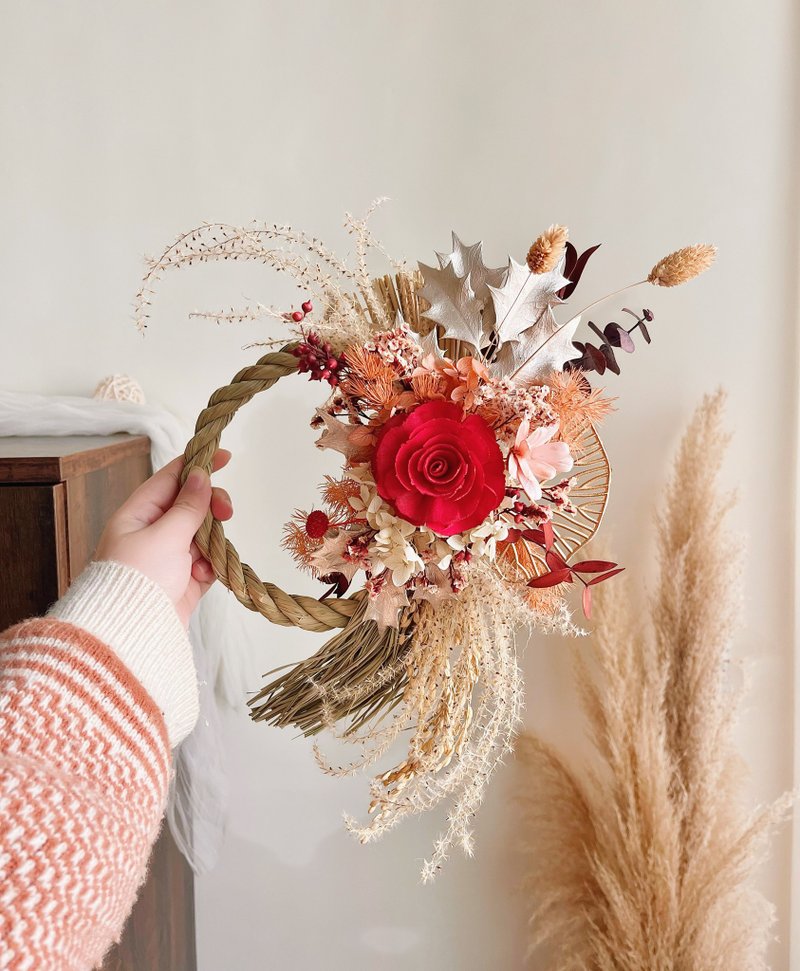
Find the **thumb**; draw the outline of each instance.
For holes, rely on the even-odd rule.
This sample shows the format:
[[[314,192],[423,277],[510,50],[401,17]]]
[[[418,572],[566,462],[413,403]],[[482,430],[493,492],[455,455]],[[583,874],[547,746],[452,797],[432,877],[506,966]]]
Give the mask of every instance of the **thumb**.
[[[168,529],[185,542],[188,547],[209,510],[212,493],[210,478],[203,469],[195,467],[190,472],[172,505],[157,523],[158,529]]]

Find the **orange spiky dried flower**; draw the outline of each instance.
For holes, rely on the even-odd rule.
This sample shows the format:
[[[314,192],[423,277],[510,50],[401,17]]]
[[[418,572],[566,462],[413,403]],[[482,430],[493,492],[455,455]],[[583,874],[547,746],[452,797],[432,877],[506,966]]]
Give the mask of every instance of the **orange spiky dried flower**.
[[[366,381],[372,381],[388,375],[394,380],[397,376],[396,372],[378,355],[361,346],[349,346],[346,350],[344,356],[350,373],[359,377]]]
[[[569,443],[572,438],[577,436],[588,424],[599,425],[614,408],[615,399],[606,395],[603,389],[591,387],[582,371],[576,369],[550,374],[547,384],[551,388],[548,403],[558,418],[561,439]]]
[[[326,474],[325,480],[320,489],[324,504],[336,513],[349,514],[353,511],[349,500],[360,495],[360,485],[355,480],[347,478],[336,479]]]
[[[308,515],[305,511],[299,509],[294,512],[290,521],[285,524],[281,542],[281,546],[289,552],[302,568],[311,570],[311,559],[313,555],[322,545],[322,538],[309,535],[306,526]]]

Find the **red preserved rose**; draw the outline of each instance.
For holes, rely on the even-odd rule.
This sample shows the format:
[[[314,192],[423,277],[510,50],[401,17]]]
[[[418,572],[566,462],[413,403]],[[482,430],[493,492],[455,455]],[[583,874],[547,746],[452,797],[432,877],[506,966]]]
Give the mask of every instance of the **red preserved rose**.
[[[394,508],[400,517],[415,525],[428,527],[439,535],[450,536],[478,526],[501,504],[505,493],[504,459],[491,428],[479,415],[472,414],[465,417],[461,407],[449,402],[434,400],[420,405],[409,413],[395,415],[386,422],[379,434],[372,460],[373,473],[379,495]]]

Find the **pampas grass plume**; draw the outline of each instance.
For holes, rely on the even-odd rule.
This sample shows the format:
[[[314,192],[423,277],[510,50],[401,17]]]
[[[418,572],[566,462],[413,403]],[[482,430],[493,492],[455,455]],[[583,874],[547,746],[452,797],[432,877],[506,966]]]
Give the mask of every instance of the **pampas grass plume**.
[[[524,775],[522,827],[529,899],[531,954],[547,943],[553,958],[548,971],[764,971],[774,909],[750,884],[751,874],[764,857],[772,831],[788,812],[791,797],[749,812],[742,804],[741,760],[732,742],[740,694],[728,687],[729,647],[739,617],[739,552],[725,521],[732,499],[720,493],[717,478],[727,439],[722,430],[723,397],[720,392],[703,400],[682,441],[658,517],[659,580],[649,610],[649,623],[625,600],[622,582],[602,591],[597,625],[588,654],[575,647],[575,668],[581,702],[599,764],[580,771],[570,766],[555,748],[533,735],[524,735],[517,746]]]

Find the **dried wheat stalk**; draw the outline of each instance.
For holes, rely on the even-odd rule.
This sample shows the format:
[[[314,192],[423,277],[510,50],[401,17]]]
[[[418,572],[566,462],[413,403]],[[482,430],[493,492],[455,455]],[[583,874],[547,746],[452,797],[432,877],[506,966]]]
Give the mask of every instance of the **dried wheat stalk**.
[[[548,943],[555,971],[762,971],[774,913],[771,905],[749,885],[749,876],[764,857],[771,832],[788,811],[790,797],[748,813],[742,804],[741,765],[731,735],[740,697],[726,685],[727,654],[738,615],[738,553],[724,522],[732,501],[718,492],[717,476],[727,440],[721,430],[722,394],[704,399],[682,442],[658,521],[660,577],[648,629],[642,629],[638,614],[620,599],[619,587],[605,594],[589,658],[575,654],[582,704],[601,766],[578,775],[553,748],[537,737],[523,736],[518,745],[525,778],[522,806],[531,911],[530,953]]]

